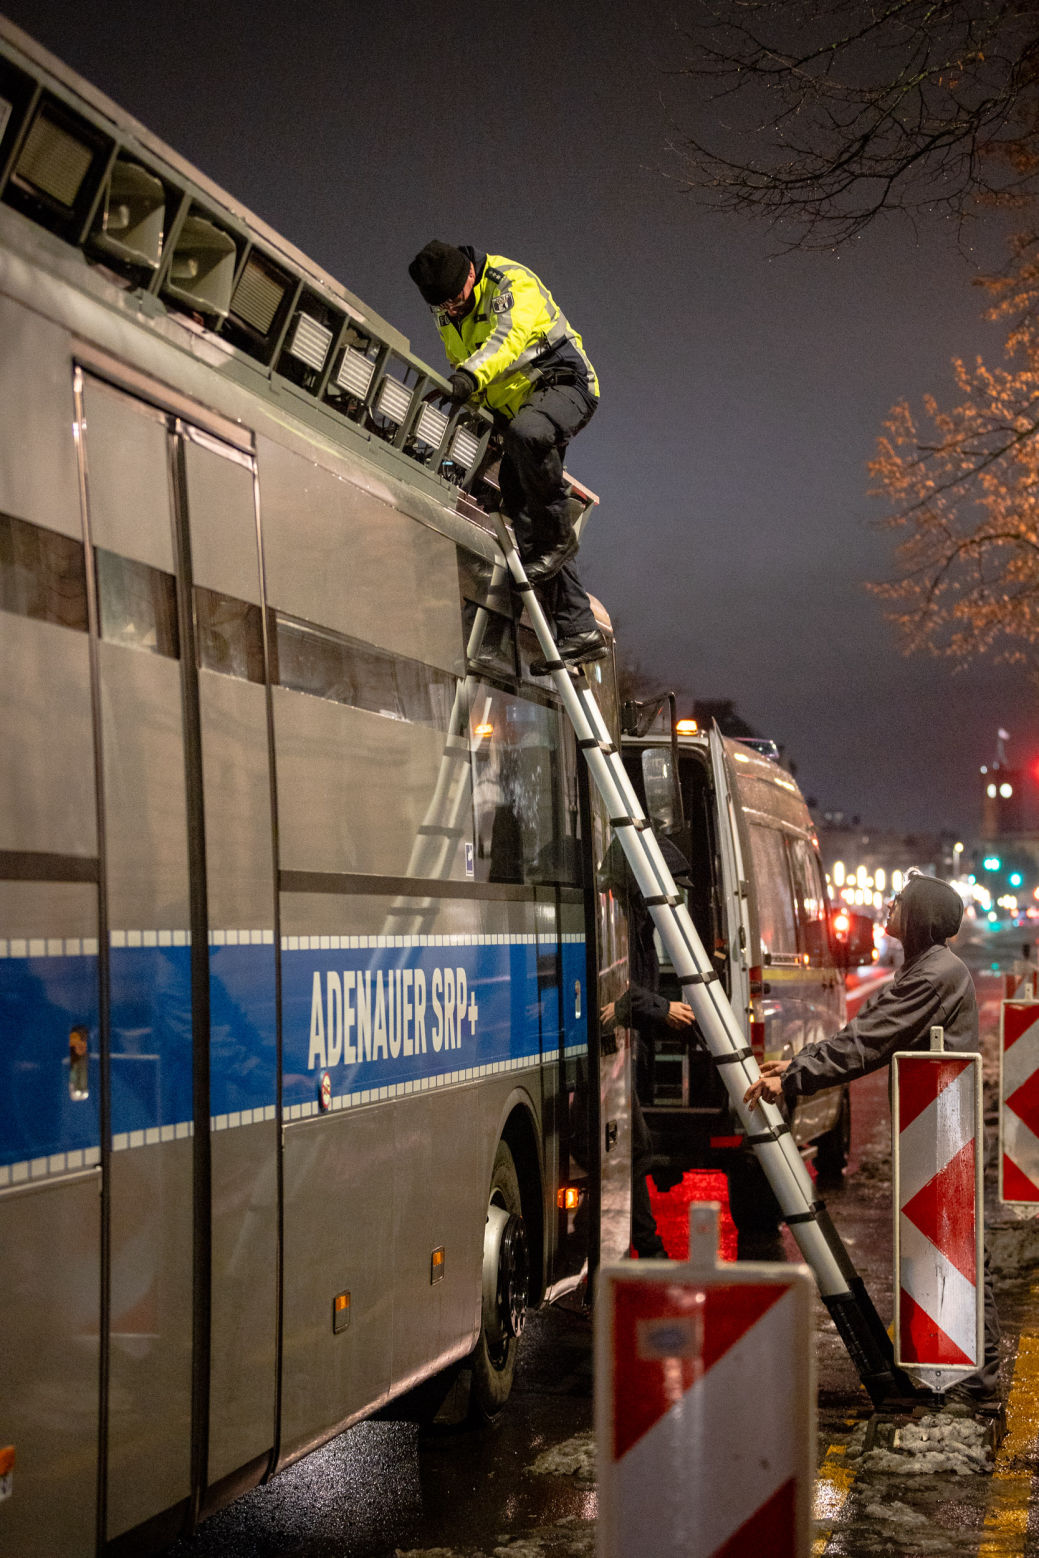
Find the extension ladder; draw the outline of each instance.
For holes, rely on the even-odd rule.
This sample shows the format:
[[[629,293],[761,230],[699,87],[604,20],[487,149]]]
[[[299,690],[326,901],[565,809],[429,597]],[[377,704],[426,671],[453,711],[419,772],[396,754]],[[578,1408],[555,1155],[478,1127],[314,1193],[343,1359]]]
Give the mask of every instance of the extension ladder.
[[[610,824],[624,852],[688,1002],[694,1012],[702,1038],[718,1069],[736,1114],[804,1258],[815,1277],[821,1297],[874,1405],[914,1396],[916,1389],[895,1363],[891,1340],[822,1202],[815,1199],[813,1185],[790,1130],[776,1106],[762,1101],[750,1109],[742,1102],[745,1091],[760,1075],[759,1067],[691,919],[683,897],[672,878],[582,668],[562,663],[550,624],[527,577],[514,540],[501,513],[494,516],[498,537],[515,589],[521,594],[553,683],[570,720],[594,782],[608,810]]]

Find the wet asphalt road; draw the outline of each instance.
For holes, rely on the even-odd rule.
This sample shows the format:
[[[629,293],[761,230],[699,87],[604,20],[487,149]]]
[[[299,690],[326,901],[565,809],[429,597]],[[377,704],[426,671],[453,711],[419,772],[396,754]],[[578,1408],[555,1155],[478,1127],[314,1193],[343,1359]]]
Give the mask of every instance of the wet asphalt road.
[[[169,1558],[396,1558],[574,1558],[593,1553],[596,1506],[592,1434],[591,1326],[586,1319],[557,1308],[530,1316],[514,1397],[497,1425],[483,1433],[466,1431],[421,1438],[415,1426],[380,1422],[361,1425],[205,1523],[194,1537],[171,1548]],[[1033,1480],[1039,1471],[1039,1238],[1037,1224],[995,1206],[995,1117],[988,1121],[989,1246],[994,1259],[997,1300],[1004,1328],[1004,1390],[1010,1399],[1010,1431],[996,1459],[980,1441],[964,1447],[973,1425],[947,1419],[915,1432],[917,1453],[886,1450],[894,1423],[880,1423],[876,1450],[861,1454],[872,1407],[821,1303],[816,1303],[819,1471],[813,1556],[960,1555],[983,1558],[1039,1558],[1039,1489]],[[853,1084],[853,1154],[845,1186],[826,1195],[831,1213],[883,1319],[892,1315],[890,1149],[886,1072]],[[988,1094],[996,1085],[999,977],[990,967],[1019,951],[1019,934],[957,947],[977,969]]]

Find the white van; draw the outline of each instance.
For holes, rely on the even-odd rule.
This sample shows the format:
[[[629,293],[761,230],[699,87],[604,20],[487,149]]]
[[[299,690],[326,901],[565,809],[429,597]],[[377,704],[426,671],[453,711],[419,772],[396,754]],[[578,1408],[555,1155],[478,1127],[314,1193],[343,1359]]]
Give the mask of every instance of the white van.
[[[690,861],[692,886],[686,893],[693,920],[758,1060],[789,1058],[810,1042],[833,1035],[846,1021],[843,969],[860,959],[868,922],[853,926],[853,945],[836,945],[817,838],[807,806],[792,776],[775,760],[743,741],[723,737],[716,727],[708,732],[675,728],[673,696],[626,707],[624,762],[657,833],[669,836]],[[741,1252],[753,1253],[752,1244],[775,1234],[779,1210],[733,1115],[717,1068],[692,1029],[692,1036],[665,1029],[640,1036],[636,1084],[654,1147],[653,1177],[660,1190],[672,1187],[689,1168],[724,1168],[728,1174],[731,1212],[741,1237]],[[800,1101],[791,1123],[795,1138],[822,1180],[838,1181],[846,1166],[850,1137],[850,1099],[845,1086]],[[681,1000],[680,988],[659,944],[662,995]]]

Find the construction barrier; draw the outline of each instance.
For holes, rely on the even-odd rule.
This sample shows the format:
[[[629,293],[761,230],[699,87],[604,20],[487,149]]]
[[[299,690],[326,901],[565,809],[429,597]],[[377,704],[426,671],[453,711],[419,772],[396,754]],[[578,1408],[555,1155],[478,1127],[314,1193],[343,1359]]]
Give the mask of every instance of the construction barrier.
[[[1002,1202],[1024,1205],[1039,1205],[1039,1000],[1004,1001],[1001,1008],[1000,1031],[999,1196]]]
[[[893,1058],[893,1179],[895,1222],[895,1357],[917,1383],[938,1391],[979,1367],[983,1356],[983,1184],[981,1055],[943,1052],[943,1029],[933,1028],[930,1052],[898,1052]]]
[[[600,1558],[742,1558],[801,1558],[810,1551],[815,1444],[814,1347],[811,1320],[812,1283],[806,1267],[748,1263],[723,1264],[718,1261],[718,1205],[704,1202],[691,1208],[689,1262],[640,1261],[601,1271],[596,1314],[596,1408]]]
[[[1037,984],[1039,977],[1036,968],[1032,967],[1022,972],[1004,972],[1004,1001],[1026,1000],[1034,1000],[1039,994]]]

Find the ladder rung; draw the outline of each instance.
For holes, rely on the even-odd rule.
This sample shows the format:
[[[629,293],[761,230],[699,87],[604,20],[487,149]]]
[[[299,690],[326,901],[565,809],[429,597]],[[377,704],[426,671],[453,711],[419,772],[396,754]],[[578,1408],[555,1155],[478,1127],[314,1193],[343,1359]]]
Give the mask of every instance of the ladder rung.
[[[800,1213],[794,1213],[783,1217],[782,1220],[789,1226],[816,1220],[820,1212],[825,1210],[825,1202],[814,1202],[808,1211]]]
[[[681,977],[679,981],[680,985],[697,985],[710,983],[716,981],[719,977],[716,972],[712,971],[704,973],[698,973]]]
[[[645,831],[649,825],[647,819],[629,816],[625,817],[611,817],[609,820],[611,828],[630,827],[639,831]]]
[[[744,1047],[730,1054],[721,1056],[713,1056],[714,1063],[719,1066],[740,1063],[749,1058],[753,1055],[753,1050],[749,1047]]]
[[[681,895],[672,895],[662,894],[646,897],[644,900],[647,906],[664,905],[675,907],[682,904],[685,901]]]
[[[788,1124],[780,1124],[765,1131],[746,1136],[745,1141],[749,1145],[763,1144],[779,1140],[782,1136],[791,1134]]]
[[[617,749],[615,745],[597,738],[592,737],[581,739],[577,742],[579,749],[584,750],[597,749],[607,755],[616,755]]]
[[[464,830],[460,827],[434,824],[422,824],[416,830],[416,834],[427,837],[435,837],[456,838],[462,836]]]

